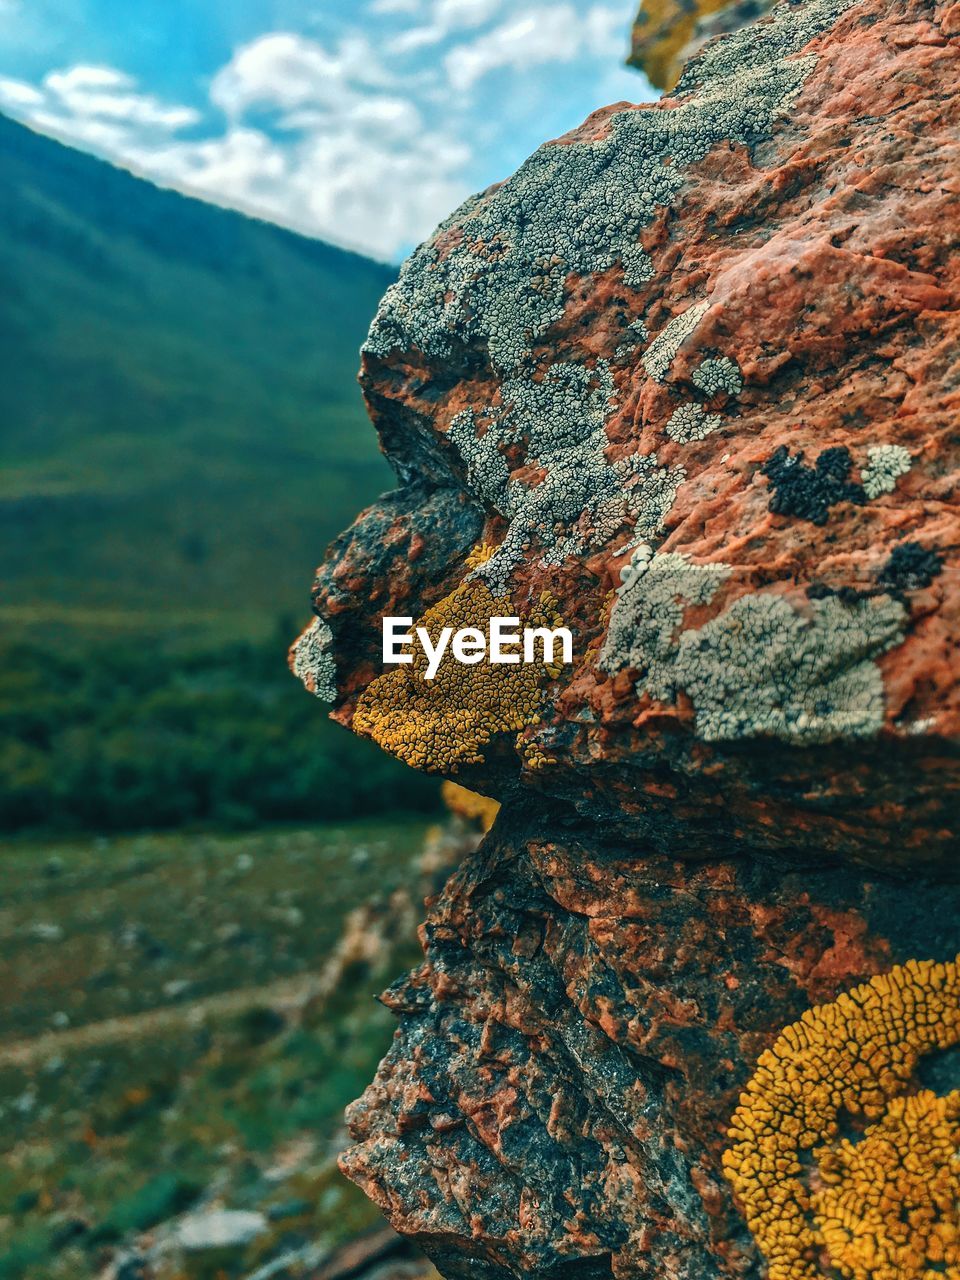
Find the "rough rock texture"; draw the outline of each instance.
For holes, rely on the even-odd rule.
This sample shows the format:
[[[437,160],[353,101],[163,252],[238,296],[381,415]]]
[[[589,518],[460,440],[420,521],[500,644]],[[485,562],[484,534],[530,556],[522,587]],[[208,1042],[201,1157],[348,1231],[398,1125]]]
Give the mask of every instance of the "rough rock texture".
[[[764,1274],[758,1249],[734,1204],[721,1164],[738,1095],[780,1028],[859,981],[915,956],[956,956],[960,886],[923,884],[908,895],[894,878],[853,878],[843,867],[789,869],[745,859],[694,863],[636,853],[596,835],[544,840],[539,832],[556,824],[549,812],[520,821],[505,812],[478,856],[467,862],[432,905],[422,932],[428,960],[383,997],[400,1018],[400,1030],[375,1082],[349,1114],[356,1145],[342,1158],[341,1167],[377,1201],[395,1226],[416,1238],[446,1276],[559,1275],[562,1268],[590,1277],[608,1274],[690,1280]],[[924,1082],[941,1094],[960,1085],[960,1055],[937,1062]]]
[[[629,63],[644,72],[652,85],[659,89],[668,90],[675,86],[687,61],[712,37],[733,32],[755,21],[770,10],[774,0],[643,0],[633,27]]]
[[[870,1280],[908,1280],[952,1266],[946,1214],[956,1066],[948,1024],[917,1038],[942,970],[908,961],[953,962],[960,948],[960,681],[960,5],[804,0],[705,48],[672,95],[649,107],[611,106],[533,156],[513,178],[465,203],[407,263],[371,328],[361,374],[369,409],[401,483],[342,536],[316,578],[317,624],[294,649],[294,667],[310,689],[335,700],[334,715],[405,759],[503,803],[492,832],[430,908],[423,968],[389,993],[401,1030],[376,1082],[353,1111],[348,1172],[453,1275],[579,1273],[698,1279],[768,1274],[859,1278],[871,1256],[898,1259]],[[575,663],[507,678],[502,668],[448,666],[430,683],[419,666],[383,671],[379,620],[385,614],[480,628],[495,614],[563,620],[575,633]],[[853,1028],[837,1055],[813,1055],[800,1097],[820,1098],[817,1125],[787,1117],[807,1185],[799,1209],[794,1182],[761,1222],[763,1160],[723,1172],[732,1116],[748,1084],[776,1115],[776,1073],[763,1051],[807,1043],[806,1010],[836,1004],[815,1025]],[[860,1157],[839,1145],[869,1118],[867,1156],[894,1134],[931,1172],[910,1189],[894,1164],[884,1174],[897,1193],[857,1217]],[[880,973],[885,1041],[844,1004]],[[862,1091],[822,1098],[815,1071],[837,1059]],[[896,1197],[932,1196],[910,1219],[923,1240],[904,1243]],[[903,1112],[897,1089],[933,1092]],[[812,1203],[832,1205],[812,1227]]]

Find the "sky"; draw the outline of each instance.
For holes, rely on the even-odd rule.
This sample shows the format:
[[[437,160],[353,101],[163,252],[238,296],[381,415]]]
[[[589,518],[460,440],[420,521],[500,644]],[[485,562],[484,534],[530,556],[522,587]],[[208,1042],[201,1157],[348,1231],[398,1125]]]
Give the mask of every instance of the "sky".
[[[401,259],[468,195],[508,176],[540,143],[572,128],[595,108],[620,100],[645,101],[656,96],[640,73],[624,67],[635,0],[0,0],[0,111],[153,179],[390,261]]]

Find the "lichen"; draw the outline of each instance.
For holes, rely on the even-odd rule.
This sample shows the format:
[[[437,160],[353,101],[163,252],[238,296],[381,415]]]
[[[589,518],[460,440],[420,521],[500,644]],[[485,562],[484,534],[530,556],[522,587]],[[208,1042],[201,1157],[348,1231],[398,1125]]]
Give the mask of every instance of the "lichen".
[[[509,180],[471,198],[412,255],[385,296],[364,346],[367,357],[387,358],[395,351],[414,351],[440,365],[484,352],[501,381],[499,405],[474,406],[457,415],[448,436],[463,456],[469,480],[483,501],[511,521],[500,552],[481,574],[495,594],[505,593],[509,576],[536,535],[549,565],[600,545],[633,519],[639,538],[658,533],[683,474],[663,472],[649,455],[608,464],[604,420],[613,396],[612,372],[604,359],[587,366],[561,362],[544,372],[536,350],[565,312],[570,282],[619,265],[627,288],[640,287],[655,273],[640,236],[659,208],[672,203],[687,183],[687,171],[717,145],[753,145],[770,134],[774,121],[798,93],[817,58],[794,56],[852,0],[809,0],[802,17],[772,22],[742,63],[725,66],[689,100],[653,109],[616,111],[589,140],[542,145]],[[709,308],[706,299],[697,299],[673,316],[640,358],[651,378],[664,379],[675,354]],[[503,447],[526,439],[526,462],[547,472],[541,483],[514,478]],[[730,381],[730,370],[717,359],[713,375]],[[635,318],[630,328],[646,340],[646,326]]]
[[[820,1151],[818,1166],[824,1188],[811,1196],[811,1208],[831,1264],[848,1280],[932,1280],[933,1275],[960,1278],[960,1090],[942,1098],[925,1089],[913,1096],[894,1098],[882,1119],[866,1130],[860,1142],[844,1141],[837,1149]]]
[[[604,135],[580,143],[541,146],[507,182],[471,198],[407,261],[374,320],[365,350],[382,358],[395,349],[417,349],[433,360],[449,358],[456,349],[483,343],[498,371],[513,372],[563,313],[568,276],[587,276],[622,263],[626,285],[640,285],[652,276],[652,265],[640,242],[640,231],[652,221],[656,207],[671,204],[686,182],[686,170],[719,144],[752,144],[769,135],[774,121],[797,94],[815,63],[815,56],[791,58],[845,9],[852,0],[809,0],[802,15],[774,21],[746,41],[744,31],[724,42],[730,53],[714,63],[716,74],[699,77],[696,97],[667,109],[631,110],[613,113]]]
[[[684,53],[694,36],[699,19],[718,10],[725,10],[731,0],[643,0],[634,29],[633,49],[629,61],[643,71],[654,86],[660,89],[671,89],[676,83],[683,67]]]
[[[290,667],[294,675],[301,680],[307,690],[323,701],[333,703],[336,698],[336,666],[332,655],[333,635],[327,623],[316,617],[292,646],[289,655]]]
[[[808,1010],[762,1055],[729,1126],[724,1170],[768,1265],[768,1280],[815,1280],[824,1274],[816,1259],[847,1280],[932,1280],[934,1275],[956,1277],[960,1263],[960,1162],[960,1089],[940,1099],[928,1090],[907,1094],[921,1056],[960,1042],[960,969],[958,963],[912,960],[841,995],[835,1002]],[[859,1140],[840,1138],[840,1128],[851,1116],[869,1123]],[[812,1152],[816,1177],[809,1178],[810,1156]]]
[[[501,405],[463,411],[452,420],[447,436],[464,463],[468,483],[487,506],[509,521],[508,531],[496,553],[474,572],[496,595],[506,594],[509,575],[536,539],[543,548],[543,561],[555,565],[589,547],[600,547],[628,523],[644,537],[660,532],[685,472],[660,468],[655,455],[634,454],[618,464],[607,462],[605,425],[614,404],[614,386],[609,364],[601,359],[593,369],[571,363],[554,363],[537,380],[507,379],[501,387]],[[532,467],[544,473],[537,484],[513,477],[505,457],[507,448],[519,455],[513,470]]]
[[[680,406],[675,410],[666,426],[666,434],[677,443],[689,443],[703,440],[722,425],[723,420],[720,414],[707,414],[703,406],[696,403],[688,403]]]
[[[813,467],[805,466],[803,451],[792,456],[786,446],[780,445],[760,470],[769,478],[771,487],[770,511],[775,514],[805,519],[818,526],[826,524],[833,506],[846,502],[861,506],[868,498],[863,487],[850,481],[849,476],[853,466],[852,456],[845,446],[828,448],[819,454]]]
[[[641,357],[641,361],[648,376],[659,382],[663,382],[674,358],[685,341],[694,331],[709,308],[709,303],[705,299],[692,305],[675,315],[671,319],[650,345]]]
[[[694,706],[697,734],[707,742],[769,736],[799,744],[872,736],[883,726],[885,705],[882,677],[874,659],[902,640],[906,614],[902,604],[885,596],[847,601],[832,597],[808,601],[801,611],[782,594],[769,592],[744,595],[699,628],[680,630],[686,606],[709,604],[730,569],[723,565],[692,565],[679,553],[653,555],[646,548],[635,554],[629,580],[620,588],[598,664],[611,674],[630,667],[638,671],[636,691],[670,704],[683,691]]]
[[[863,488],[868,498],[875,499],[883,494],[893,492],[898,478],[908,473],[912,464],[911,453],[903,446],[886,444],[868,449],[868,464],[862,469],[861,474]]]
[[[706,396],[711,399],[723,393],[732,398],[739,395],[743,387],[743,378],[738,364],[727,356],[715,358],[711,357],[703,360],[693,372],[691,376],[694,384]]]
[[[662,669],[670,663],[686,605],[707,605],[731,570],[724,564],[695,565],[680,553],[652,554],[648,545],[641,544],[634,552],[629,563],[622,572],[615,605],[599,660],[600,669],[613,673],[629,667],[645,672]]]
[[[616,358],[623,358],[633,354],[637,347],[647,342],[649,338],[649,334],[645,321],[642,317],[637,317],[628,324],[623,339],[615,352]]]
[[[425,680],[427,659],[420,650],[410,665],[398,667],[373,680],[357,701],[352,728],[406,763],[427,772],[456,772],[462,765],[482,762],[482,748],[497,734],[509,731],[518,732],[538,720],[546,684],[560,673],[558,667],[542,663],[495,665],[485,662],[468,666],[444,657],[433,680]],[[485,629],[492,616],[518,616],[509,598],[494,596],[487,583],[472,576],[470,572],[490,560],[496,549],[484,546],[475,549],[467,561],[468,576],[454,591],[426,612],[417,625],[425,627],[435,644],[442,627]],[[552,628],[563,624],[555,611],[556,599],[544,592],[527,614],[524,626]]]
[[[920,590],[930,585],[943,569],[944,559],[941,553],[934,548],[926,548],[914,541],[906,541],[894,548],[879,574],[879,583],[892,591],[902,591]]]
[[[470,823],[476,823],[484,833],[490,830],[500,810],[500,803],[494,799],[477,793],[449,780],[444,780],[441,789],[442,798],[450,812]]]

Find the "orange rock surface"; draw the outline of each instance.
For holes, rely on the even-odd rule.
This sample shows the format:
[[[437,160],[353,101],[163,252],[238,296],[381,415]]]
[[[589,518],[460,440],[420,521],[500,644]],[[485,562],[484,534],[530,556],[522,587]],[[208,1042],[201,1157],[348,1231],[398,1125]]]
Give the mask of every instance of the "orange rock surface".
[[[660,103],[605,107],[571,135],[542,147],[510,180],[470,200],[412,257],[383,302],[364,351],[362,381],[371,416],[400,483],[337,541],[315,584],[316,625],[296,649],[294,667],[345,726],[391,725],[392,740],[469,789],[503,803],[494,828],[428,909],[422,967],[383,997],[400,1018],[397,1038],[374,1083],[353,1110],[345,1169],[452,1277],[670,1280],[759,1280],[786,1239],[790,1266],[833,1280],[874,1248],[925,1266],[861,1168],[894,1132],[923,1154],[951,1139],[958,1053],[915,1065],[894,1033],[888,1053],[911,1068],[892,1081],[866,1035],[857,1079],[892,1100],[886,1127],[828,1135],[842,1144],[815,1157],[829,1190],[804,1183],[830,1256],[796,1226],[796,1187],[755,1195],[750,1149],[737,1162],[736,1194],[721,1165],[733,1114],[751,1079],[750,1133],[764,1143],[766,1049],[794,1045],[811,1005],[844,1010],[843,1053],[855,1058],[861,1029],[846,993],[875,978],[879,1023],[913,1037],[913,1015],[897,974],[936,975],[960,952],[960,28],[956,6],[927,0],[803,0],[706,47]],[[521,618],[544,606],[574,632],[574,662],[524,683],[523,706],[488,718],[464,679],[437,682],[416,733],[381,676],[380,623],[384,614],[424,618],[485,598]],[[953,1183],[886,1161],[883,1184],[920,1196]],[[952,1257],[932,1207],[910,1203],[929,1260]],[[479,722],[468,765],[443,735],[465,713]],[[851,1203],[881,1213],[864,1238],[846,1239]],[[843,1090],[806,1055],[811,1097]]]

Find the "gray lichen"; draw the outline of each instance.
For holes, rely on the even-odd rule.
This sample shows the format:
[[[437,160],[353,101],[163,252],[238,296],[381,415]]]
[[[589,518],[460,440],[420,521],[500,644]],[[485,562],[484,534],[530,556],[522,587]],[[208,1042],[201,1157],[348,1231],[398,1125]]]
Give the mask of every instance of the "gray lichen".
[[[612,673],[630,667],[638,670],[637,692],[671,703],[682,690],[694,705],[697,733],[705,741],[726,741],[768,736],[799,744],[872,736],[882,727],[885,709],[882,676],[874,660],[903,640],[906,612],[900,603],[885,596],[846,603],[835,597],[807,602],[801,611],[783,595],[769,592],[744,595],[700,628],[680,630],[686,606],[708,604],[731,569],[721,565],[695,566],[673,553],[641,559],[619,592],[599,662],[602,669]]]
[[[317,617],[298,639],[293,647],[291,664],[293,673],[311,693],[323,701],[333,703],[336,698],[336,666],[332,655],[333,637],[329,625]]]
[[[704,359],[692,373],[692,382],[710,399],[723,392],[733,399],[738,396],[743,387],[743,378],[737,362],[723,355],[722,357]]]
[[[663,382],[673,360],[683,343],[693,332],[709,308],[709,303],[705,299],[689,307],[672,318],[643,355],[642,363],[648,375],[657,381]]]
[[[639,316],[628,325],[623,340],[618,347],[615,353],[616,358],[622,358],[632,354],[638,346],[648,341],[649,335],[645,320]]]
[[[807,611],[799,612],[780,594],[757,594],[740,597],[726,611],[700,629],[682,632],[674,661],[650,673],[646,684],[653,696],[667,699],[683,688],[694,704],[698,733],[707,741],[733,740],[764,735],[803,744],[872,736],[882,728],[885,707],[882,677],[874,659],[902,640],[906,614],[901,604],[888,598],[868,599],[849,604],[832,597],[811,602]]]
[[[893,492],[898,478],[908,473],[912,464],[911,453],[905,448],[898,445],[880,445],[868,449],[868,464],[862,469],[861,476],[863,488],[869,499],[875,499],[883,494]]]
[[[460,412],[452,421],[447,438],[455,446],[465,466],[467,482],[484,503],[509,521],[507,533],[495,555],[473,573],[487,582],[494,594],[505,594],[507,578],[536,537],[545,549],[545,563],[559,564],[589,546],[601,546],[628,523],[643,537],[659,533],[684,475],[683,470],[660,468],[655,455],[633,455],[621,463],[608,463],[605,453],[608,443],[604,426],[614,406],[614,386],[609,364],[601,359],[593,369],[568,362],[551,365],[538,381],[524,376],[504,381],[501,388],[502,405]],[[521,448],[524,465],[544,470],[543,479],[533,485],[512,476],[503,452],[508,446]]]
[[[666,434],[677,443],[688,443],[703,440],[722,425],[723,420],[720,414],[707,414],[703,407],[695,402],[678,406],[666,426]]]
[[[613,674],[629,666],[644,671],[669,664],[686,606],[708,604],[731,570],[724,564],[694,565],[681,553],[652,554],[649,545],[640,544],[622,573],[617,602],[612,613],[606,639],[599,658],[599,668]]]
[[[555,365],[543,375],[534,351],[563,316],[571,277],[583,278],[619,265],[627,288],[642,286],[655,271],[640,239],[659,207],[672,205],[688,182],[687,171],[718,145],[759,143],[798,93],[817,58],[796,56],[814,36],[831,25],[853,0],[810,0],[764,27],[733,36],[701,62],[691,96],[655,107],[615,112],[589,141],[544,145],[506,182],[467,200],[406,263],[382,302],[365,345],[366,355],[385,358],[395,351],[415,351],[440,364],[478,351],[485,352],[501,381],[502,407],[476,407],[457,416],[448,436],[463,458],[468,480],[480,498],[510,521],[505,543],[479,573],[500,591],[536,534],[550,563],[605,541],[633,519],[637,538],[658,533],[684,473],[663,471],[652,454],[611,465],[606,460],[604,423],[614,386],[604,360],[589,369],[572,362]],[[664,380],[674,357],[710,306],[700,298],[672,318],[640,357],[649,377]],[[513,479],[503,448],[526,441],[526,463],[542,467],[547,477],[534,486]],[[731,369],[718,360],[702,375],[732,382]],[[700,439],[681,414],[674,429]],[[698,425],[702,434],[715,426],[704,414]],[[646,327],[632,324],[645,341]]]
[[[653,267],[640,242],[640,230],[651,222],[657,207],[672,203],[686,182],[686,170],[719,144],[750,145],[769,135],[774,121],[800,91],[816,57],[790,58],[837,18],[853,0],[811,0],[766,26],[735,34],[699,61],[694,96],[669,109],[624,110],[610,117],[605,136],[583,143],[543,145],[506,183],[470,199],[406,263],[375,317],[365,350],[383,357],[395,349],[417,349],[430,358],[449,358],[455,349],[483,343],[500,372],[512,372],[563,313],[568,275],[587,276],[621,262],[627,286],[638,286],[650,278]]]

